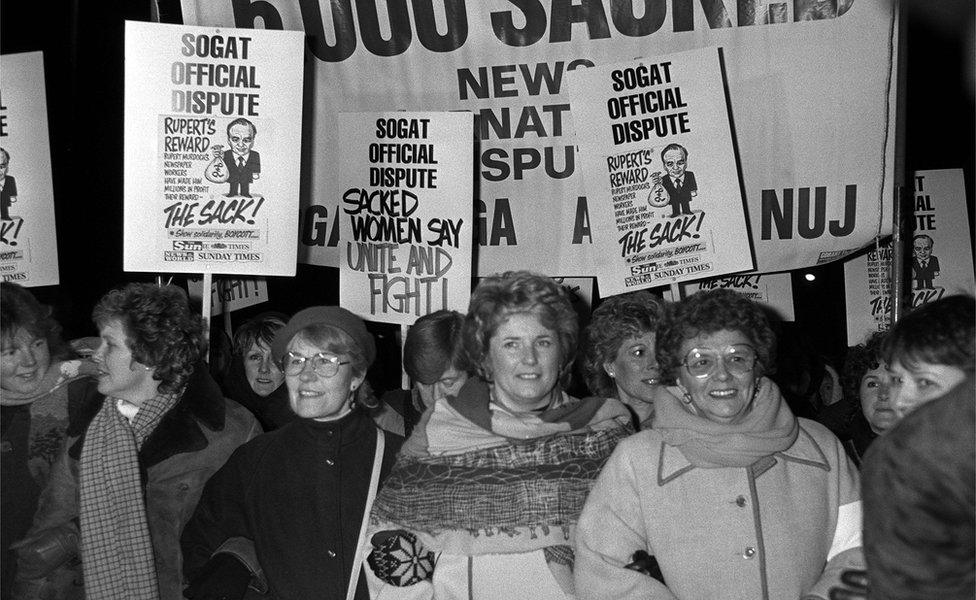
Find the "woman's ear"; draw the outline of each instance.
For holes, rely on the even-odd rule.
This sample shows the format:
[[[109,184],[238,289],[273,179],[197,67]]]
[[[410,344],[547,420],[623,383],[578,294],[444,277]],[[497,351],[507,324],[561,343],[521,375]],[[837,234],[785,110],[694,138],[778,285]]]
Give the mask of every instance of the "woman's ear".
[[[354,392],[361,386],[365,379],[365,373],[354,377],[350,383],[350,392]]]
[[[615,370],[613,366],[612,362],[604,362],[602,366],[607,375],[612,378],[615,378]]]

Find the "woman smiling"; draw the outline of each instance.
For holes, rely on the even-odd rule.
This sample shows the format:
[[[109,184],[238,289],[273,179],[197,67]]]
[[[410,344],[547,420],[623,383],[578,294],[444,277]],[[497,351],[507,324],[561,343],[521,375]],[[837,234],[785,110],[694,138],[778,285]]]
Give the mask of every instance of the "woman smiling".
[[[729,289],[696,293],[672,307],[668,320],[657,335],[657,354],[665,381],[674,384],[656,393],[654,426],[620,443],[598,479],[581,515],[576,542],[575,580],[581,597],[591,599],[664,598],[824,598],[844,568],[862,565],[858,476],[837,439],[823,425],[793,416],[774,383],[764,375],[772,361],[775,339],[761,307]],[[662,577],[653,578],[635,567],[641,555],[656,557]]]
[[[617,400],[598,398],[576,399],[563,392],[561,382],[571,366],[577,340],[577,319],[566,292],[552,279],[524,271],[485,278],[473,293],[463,333],[468,357],[478,372],[456,394],[437,400],[414,430],[376,502],[371,521],[374,549],[370,555],[372,593],[379,598],[454,598],[505,599],[527,597],[542,600],[573,598],[571,542],[579,512],[594,478],[618,440],[632,432],[628,411]]]

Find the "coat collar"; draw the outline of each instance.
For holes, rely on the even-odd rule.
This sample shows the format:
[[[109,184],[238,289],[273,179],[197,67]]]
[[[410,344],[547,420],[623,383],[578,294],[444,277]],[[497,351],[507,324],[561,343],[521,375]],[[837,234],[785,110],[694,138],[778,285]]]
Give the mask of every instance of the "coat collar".
[[[792,462],[802,466],[818,468],[828,472],[832,469],[821,447],[806,430],[801,423],[796,441],[790,448],[759,460],[752,466],[755,477],[759,476],[774,465],[777,460]],[[681,452],[678,448],[668,445],[662,441],[659,456],[657,476],[658,485],[662,486],[674,480],[696,468]]]
[[[148,468],[176,454],[203,450],[208,444],[208,439],[201,427],[214,431],[222,431],[225,421],[225,406],[220,388],[208,373],[206,364],[200,362],[194,370],[178,402],[162,419],[159,424],[146,440],[139,452],[139,459],[142,466]],[[69,449],[69,456],[79,459],[85,431],[106,398],[100,394],[94,394],[87,399],[85,406],[80,408],[77,421],[69,427],[69,434],[80,434],[79,438]]]

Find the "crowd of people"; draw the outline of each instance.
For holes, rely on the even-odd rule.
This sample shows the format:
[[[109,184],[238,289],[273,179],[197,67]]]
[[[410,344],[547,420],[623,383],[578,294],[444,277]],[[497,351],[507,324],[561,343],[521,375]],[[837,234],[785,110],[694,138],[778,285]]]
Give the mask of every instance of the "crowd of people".
[[[16,283],[0,283],[2,462],[2,599],[512,599],[740,598],[745,599],[972,598],[976,592],[976,389],[976,301],[960,294],[928,303],[846,353],[846,362],[800,384],[777,358],[777,334],[764,307],[730,290],[707,290],[668,304],[646,290],[605,298],[583,330],[567,291],[549,277],[518,270],[481,279],[465,313],[443,310],[419,318],[407,332],[401,361],[411,389],[375,393],[366,374],[372,368],[400,370],[401,364],[380,365],[375,341],[360,317],[339,306],[313,306],[293,314],[261,313],[234,330],[229,360],[207,366],[205,326],[178,287],[132,283],[105,295],[91,313],[98,338],[65,343],[52,312]],[[798,390],[814,390],[817,401],[798,400]]]

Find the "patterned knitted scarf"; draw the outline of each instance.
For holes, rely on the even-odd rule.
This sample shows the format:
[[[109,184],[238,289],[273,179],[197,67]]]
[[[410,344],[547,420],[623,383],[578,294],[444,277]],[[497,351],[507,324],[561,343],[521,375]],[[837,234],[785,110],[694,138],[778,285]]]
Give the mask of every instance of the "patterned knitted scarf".
[[[80,459],[80,514],[82,537],[82,561],[87,599],[154,600],[159,598],[152,541],[149,531],[137,452],[165,414],[179,399],[178,395],[158,395],[141,406],[131,424],[117,409],[117,399],[108,396],[87,430]]]
[[[520,552],[568,544],[590,486],[619,440],[633,433],[626,410],[618,401],[593,398],[572,401],[540,415],[539,437],[532,439],[513,439],[483,428],[490,425],[487,387],[480,381],[470,379],[457,398],[434,409],[444,412],[431,418],[433,423],[456,430],[458,440],[495,435],[494,446],[433,456],[402,451],[394,468],[377,497],[370,520],[374,530],[404,529],[414,532],[428,549],[471,555]],[[563,424],[563,432],[551,433],[549,425]]]

